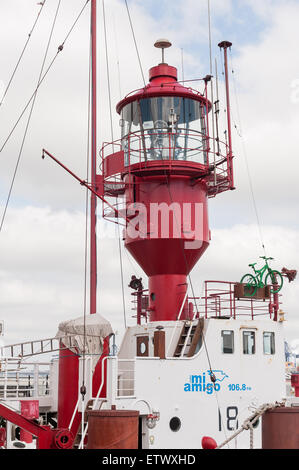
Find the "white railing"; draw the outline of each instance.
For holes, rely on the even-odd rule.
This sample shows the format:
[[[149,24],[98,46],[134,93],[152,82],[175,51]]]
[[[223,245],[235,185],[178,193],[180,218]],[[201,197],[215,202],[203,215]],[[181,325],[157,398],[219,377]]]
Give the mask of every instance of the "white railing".
[[[93,410],[95,410],[97,406],[99,399],[99,397],[102,391],[104,384],[105,379],[104,366],[105,363],[109,357],[110,356],[107,356],[103,358],[101,366],[101,383],[96,396],[93,402],[92,409]],[[85,438],[88,428],[88,421],[84,429],[83,411],[82,409],[82,434],[80,443],[78,448],[83,450],[84,446],[84,442]],[[74,418],[76,413],[75,409],[69,428],[70,430]],[[82,401],[80,397],[79,396],[78,402],[76,407],[78,411],[80,401]]]
[[[0,375],[0,399],[7,400],[33,398],[37,399],[41,397],[49,396],[51,394],[50,371],[51,363],[46,362],[42,363],[17,361],[16,359],[6,358],[0,361],[1,366]],[[41,370],[46,368],[46,370]]]
[[[125,398],[134,396],[135,392],[135,360],[118,359],[117,364],[118,364],[117,377],[117,398]]]
[[[96,397],[92,399],[93,401],[91,410],[100,409],[104,401],[107,401],[108,405],[110,406],[114,404],[116,399],[126,398],[130,398],[134,397],[135,387],[135,360],[119,359],[113,356],[107,356],[102,360],[101,377],[102,377],[100,386]],[[78,449],[84,449],[84,442],[88,429],[88,423],[87,421],[85,428],[82,427],[81,439]],[[70,423],[69,430],[73,423],[75,416],[79,409],[81,398],[79,397]],[[103,389],[105,378],[106,378],[107,395],[105,400],[99,398]],[[104,370],[104,366],[107,359],[107,376],[105,376]],[[98,407],[99,400],[101,400],[100,406]],[[82,409],[82,417],[84,411]]]

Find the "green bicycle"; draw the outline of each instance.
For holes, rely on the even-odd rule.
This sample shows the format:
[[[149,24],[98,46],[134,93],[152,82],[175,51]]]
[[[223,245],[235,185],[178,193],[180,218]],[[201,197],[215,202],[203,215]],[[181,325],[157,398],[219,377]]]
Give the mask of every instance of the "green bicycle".
[[[265,256],[259,257],[265,260],[265,264],[259,271],[254,266],[258,263],[248,264],[254,270],[255,276],[251,274],[245,274],[242,278],[240,282],[245,285],[245,289],[244,289],[246,297],[253,297],[255,294],[258,288],[264,287],[268,285],[272,286],[271,293],[276,293],[280,291],[283,285],[283,278],[280,272],[275,270],[271,269],[268,264],[268,260],[273,260],[273,258],[266,258]],[[262,281],[264,277],[264,282]]]

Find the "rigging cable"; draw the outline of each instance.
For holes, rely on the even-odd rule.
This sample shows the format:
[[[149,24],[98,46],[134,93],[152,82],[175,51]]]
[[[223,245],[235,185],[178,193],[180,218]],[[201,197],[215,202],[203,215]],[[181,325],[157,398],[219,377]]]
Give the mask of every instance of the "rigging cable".
[[[107,38],[106,22],[105,7],[104,0],[102,0],[103,13],[104,33],[105,44],[106,66],[107,73],[108,91],[109,110],[110,114],[110,126],[112,143],[114,141],[113,130],[112,110],[111,99],[111,87],[110,82],[109,61],[108,57]],[[125,301],[124,286],[123,267],[122,252],[121,247],[120,232],[119,223],[117,223],[118,237],[118,244],[120,264],[121,278],[122,296],[123,308],[124,324],[126,329],[126,314]]]
[[[38,80],[38,84],[32,102],[24,133],[22,141],[14,171],[7,198],[1,220],[0,227],[0,232],[2,230],[8,206],[13,188],[16,176],[21,158],[30,123],[34,108],[36,100],[38,87],[40,82],[48,52],[52,37],[57,18],[61,2],[61,0],[58,0],[58,3],[50,33],[46,48]]]
[[[119,95],[119,99],[120,101],[122,97],[121,84],[120,66],[119,57],[119,51],[117,37],[116,31],[115,20],[114,15],[113,17],[113,24],[114,34],[115,44],[117,64],[118,80]]]
[[[256,198],[255,197],[252,179],[249,166],[247,151],[244,140],[243,136],[241,119],[240,116],[240,112],[238,98],[237,89],[234,70],[232,57],[231,53],[232,72],[234,88],[236,104],[237,112],[239,122],[240,134],[237,130],[237,133],[241,141],[247,173],[249,184],[252,200],[258,228],[261,245],[266,257],[266,250],[262,231],[262,227],[257,206]],[[235,124],[236,131],[237,128]]]
[[[28,37],[26,41],[22,51],[17,62],[7,85],[5,89],[2,97],[0,102],[0,106],[3,104],[4,100],[12,82],[23,56],[25,52],[32,35],[36,26],[41,13],[44,6],[46,2],[46,0],[44,0],[44,1],[40,3],[41,7],[39,11],[32,27],[28,35]]]
[[[35,96],[37,91],[40,87],[53,65],[56,59],[59,54],[63,49],[66,42],[78,21],[82,14],[86,6],[89,2],[91,0],[86,0],[86,1],[79,13],[73,24],[67,34],[64,40],[58,48],[57,52],[56,53],[45,72],[41,78],[38,84],[38,85],[29,99],[26,104],[19,116],[10,132],[2,145],[0,149],[0,153],[1,153],[6,145],[17,126],[30,104],[32,100],[33,100]]]
[[[140,69],[142,76],[143,81],[144,83],[144,87],[146,87],[145,77],[144,75],[140,57],[139,53],[136,39],[132,22],[130,14],[128,5],[127,0],[125,0],[125,3],[127,11],[130,24],[134,42],[137,55]]]

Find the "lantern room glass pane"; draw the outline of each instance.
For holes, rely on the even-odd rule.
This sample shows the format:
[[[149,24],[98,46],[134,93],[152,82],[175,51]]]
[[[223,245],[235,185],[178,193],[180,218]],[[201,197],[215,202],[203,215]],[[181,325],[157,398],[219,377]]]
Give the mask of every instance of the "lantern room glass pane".
[[[206,114],[204,106],[198,101],[181,97],[162,97],[146,98],[128,104],[123,108],[121,121],[123,145],[126,164],[132,164],[138,161],[155,160],[187,160],[207,164]]]

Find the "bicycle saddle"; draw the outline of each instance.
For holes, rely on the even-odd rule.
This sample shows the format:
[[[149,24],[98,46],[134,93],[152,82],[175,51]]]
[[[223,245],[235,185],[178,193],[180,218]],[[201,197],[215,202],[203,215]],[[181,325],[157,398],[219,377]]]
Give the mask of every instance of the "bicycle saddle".
[[[258,263],[252,263],[254,264],[249,264],[249,267],[253,267]]]

